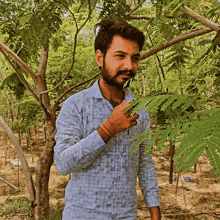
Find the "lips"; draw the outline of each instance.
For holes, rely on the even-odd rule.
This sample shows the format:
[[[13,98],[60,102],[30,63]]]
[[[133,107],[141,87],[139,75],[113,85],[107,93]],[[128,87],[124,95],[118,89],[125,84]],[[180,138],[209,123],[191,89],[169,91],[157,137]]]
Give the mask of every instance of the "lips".
[[[132,76],[130,75],[121,74],[122,77],[125,78],[132,78]]]
[[[131,71],[118,71],[117,75],[120,75],[124,77],[125,78],[131,78],[135,76],[135,74]]]

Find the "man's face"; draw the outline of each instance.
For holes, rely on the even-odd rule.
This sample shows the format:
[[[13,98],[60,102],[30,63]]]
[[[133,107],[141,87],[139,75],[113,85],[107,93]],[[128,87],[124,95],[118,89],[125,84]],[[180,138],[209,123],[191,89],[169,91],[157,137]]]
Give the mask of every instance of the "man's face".
[[[139,53],[139,48],[138,44],[134,41],[128,40],[118,35],[115,35],[112,40],[110,47],[107,51],[107,52],[104,58],[103,56],[103,61],[101,66],[102,74],[102,79],[108,84],[118,88],[121,89],[125,83],[126,82],[130,79],[135,76],[138,69],[138,62],[140,54]]]

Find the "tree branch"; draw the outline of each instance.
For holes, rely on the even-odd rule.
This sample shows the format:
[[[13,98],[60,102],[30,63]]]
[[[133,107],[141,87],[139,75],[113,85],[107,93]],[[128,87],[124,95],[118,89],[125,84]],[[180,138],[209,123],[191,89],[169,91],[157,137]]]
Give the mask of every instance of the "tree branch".
[[[140,19],[147,20],[151,20],[152,18],[147,16],[141,15],[134,15],[132,16],[130,14],[134,12],[134,10],[138,9],[138,5],[136,8],[131,11],[133,12],[128,13],[127,11],[126,15],[129,15],[130,15],[129,17],[131,20],[142,20]],[[186,14],[184,12],[180,14],[181,15],[175,16],[171,15],[163,14],[164,17],[170,18],[174,18],[184,15],[182,14]]]
[[[184,12],[190,17],[207,27],[208,27],[213,30],[216,31],[219,36],[220,36],[220,25],[205,18],[197,13],[192,11],[189,7],[185,6],[184,6],[180,9]]]
[[[23,75],[18,72],[16,68],[5,53],[0,47],[0,50],[8,62],[14,70],[21,81],[26,88],[26,89],[30,91],[34,98],[39,102],[41,101],[39,99],[33,90],[31,88],[28,83],[23,76]]]
[[[157,60],[159,64],[159,68],[160,67],[163,78],[164,81],[166,79],[165,75],[161,61],[157,54],[156,52],[156,54]],[[149,39],[153,47],[154,47],[153,41],[152,40],[150,36],[149,35]]]
[[[7,134],[11,141],[14,146],[23,167],[25,176],[28,193],[30,197],[30,201],[32,201],[32,203],[35,199],[35,190],[31,174],[27,161],[17,138],[13,133],[10,128],[5,122],[1,116],[0,117],[0,124],[3,128]]]
[[[39,67],[38,72],[38,76],[45,77],[46,73],[47,62],[48,58],[48,51],[46,51],[42,46],[41,50],[41,54]]]
[[[153,55],[162,50],[170,46],[185,40],[208,33],[213,31],[212,29],[208,28],[204,29],[199,29],[188,32],[187,32],[176,37],[157,46],[141,54],[140,59],[141,60],[142,60]]]
[[[46,51],[42,46],[41,50],[41,54],[39,67],[38,72],[38,85],[37,83],[39,94],[42,90],[43,91],[47,90],[46,79],[46,70],[48,58],[48,51]],[[51,106],[49,97],[48,93],[46,94],[40,94],[40,101],[41,106],[45,112],[46,113],[48,114],[48,110],[50,110]]]
[[[11,183],[5,179],[1,177],[0,178],[1,180],[6,182],[8,185],[12,187],[18,191],[18,188]]]
[[[56,89],[57,88],[64,82],[71,72],[75,62],[75,54],[76,50],[77,38],[78,34],[80,31],[84,26],[90,18],[89,16],[84,22],[79,29],[77,29],[75,34],[74,41],[74,47],[72,57],[72,61],[71,66],[68,72],[60,82],[61,83],[59,83],[54,87],[51,89],[44,91],[40,92],[40,94],[42,94],[50,92]],[[93,11],[95,6],[94,6],[92,10]]]
[[[134,16],[130,15],[129,18],[132,20],[142,20],[140,19],[147,20],[151,20],[152,18],[147,16],[141,15],[132,15]]]
[[[137,10],[140,6],[137,6],[129,12],[127,12],[124,14],[128,16],[129,15],[130,15]]]
[[[91,81],[96,78],[96,77],[100,75],[100,73],[97,74],[91,78],[80,83],[78,83],[78,84],[71,87],[62,94],[57,100],[54,106],[55,111],[60,103],[60,100],[69,92],[74,89],[86,83]]]
[[[15,54],[11,49],[6,46],[1,42],[0,43],[0,49],[5,53],[11,57],[23,70],[32,78],[36,85],[37,83],[37,77],[35,73],[25,64],[27,63],[22,62],[24,61],[20,59],[20,57]]]
[[[18,55],[23,48],[24,44],[22,43],[21,47],[19,49],[16,54]]]

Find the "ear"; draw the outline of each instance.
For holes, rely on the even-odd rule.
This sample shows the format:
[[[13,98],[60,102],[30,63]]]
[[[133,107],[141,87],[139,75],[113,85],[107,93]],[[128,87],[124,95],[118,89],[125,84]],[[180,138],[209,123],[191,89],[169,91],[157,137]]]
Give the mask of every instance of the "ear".
[[[104,56],[102,52],[98,49],[97,51],[96,49],[95,58],[96,56],[96,60],[98,67],[103,68],[103,62]]]

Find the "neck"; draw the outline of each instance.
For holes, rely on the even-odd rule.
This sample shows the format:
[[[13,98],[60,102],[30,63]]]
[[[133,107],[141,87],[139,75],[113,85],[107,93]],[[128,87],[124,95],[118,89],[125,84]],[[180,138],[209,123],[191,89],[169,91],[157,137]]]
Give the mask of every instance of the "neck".
[[[99,86],[102,94],[104,98],[108,100],[113,106],[114,107],[120,104],[124,100],[125,96],[123,89],[123,87],[121,88],[117,88],[114,86],[108,84],[101,78],[99,82]]]

